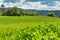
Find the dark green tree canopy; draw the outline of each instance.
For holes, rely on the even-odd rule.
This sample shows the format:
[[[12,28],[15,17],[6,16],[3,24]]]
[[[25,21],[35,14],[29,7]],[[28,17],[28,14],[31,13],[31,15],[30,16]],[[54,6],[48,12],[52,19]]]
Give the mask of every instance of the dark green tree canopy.
[[[38,13],[36,12],[29,12],[22,10],[21,11],[18,7],[14,6],[13,8],[5,9],[2,13],[3,16],[38,16]]]
[[[3,3],[1,6],[1,7],[5,7]]]

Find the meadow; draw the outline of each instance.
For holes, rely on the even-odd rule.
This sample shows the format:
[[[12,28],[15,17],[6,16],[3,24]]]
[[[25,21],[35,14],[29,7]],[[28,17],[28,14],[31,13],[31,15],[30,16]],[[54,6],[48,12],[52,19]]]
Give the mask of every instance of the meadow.
[[[0,40],[60,40],[60,18],[54,17],[40,16],[0,16]]]

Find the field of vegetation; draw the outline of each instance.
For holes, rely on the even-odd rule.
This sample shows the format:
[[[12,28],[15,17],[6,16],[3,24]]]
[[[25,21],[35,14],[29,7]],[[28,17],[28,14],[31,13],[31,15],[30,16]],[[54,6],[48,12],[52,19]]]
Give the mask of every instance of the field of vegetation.
[[[0,16],[0,40],[60,40],[60,18],[53,17],[41,16]]]

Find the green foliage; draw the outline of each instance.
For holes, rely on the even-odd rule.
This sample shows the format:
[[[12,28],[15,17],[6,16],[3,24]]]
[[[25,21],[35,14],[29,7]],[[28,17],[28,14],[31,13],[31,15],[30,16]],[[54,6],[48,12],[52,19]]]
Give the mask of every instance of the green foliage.
[[[45,17],[37,16],[23,16],[19,17],[13,16],[14,17],[9,16],[11,17],[7,16],[0,16],[0,40],[60,40],[60,21],[59,23],[60,19],[59,18],[51,17],[47,17],[43,16]],[[46,19],[47,19],[47,20],[46,21]]]
[[[20,16],[20,12],[18,8],[16,7],[14,7],[10,10],[12,10],[12,16]]]
[[[13,9],[6,9],[2,12],[2,16],[20,16],[20,12],[18,8],[16,7],[11,8]]]
[[[22,29],[16,30],[18,29],[13,30],[9,30],[5,32],[4,32],[0,35],[0,39],[1,38],[4,40],[60,40],[60,27],[59,27],[52,25],[48,25],[50,26],[46,26],[42,27],[44,26],[40,26],[29,28],[29,27]],[[54,29],[56,31],[53,31]],[[52,29],[53,27],[53,30]]]
[[[38,16],[38,13],[36,12],[31,12],[21,11],[21,16]]]
[[[57,17],[56,16],[54,12],[49,12],[47,16],[53,17]]]
[[[15,7],[8,9],[4,9],[2,13],[2,16],[38,16],[38,13],[36,12],[27,12],[22,10],[22,11],[18,8],[15,6]]]

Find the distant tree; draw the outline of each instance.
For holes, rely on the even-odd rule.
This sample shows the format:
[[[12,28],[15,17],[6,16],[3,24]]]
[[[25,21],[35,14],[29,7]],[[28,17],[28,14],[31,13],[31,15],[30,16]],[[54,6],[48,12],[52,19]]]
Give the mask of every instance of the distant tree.
[[[3,3],[1,6],[2,7],[2,11],[6,10],[3,8],[5,7]]]
[[[2,10],[2,14],[0,15],[5,16],[7,15],[7,11],[6,8],[3,12]]]
[[[5,7],[3,3],[1,6],[1,7]]]
[[[2,12],[2,15],[9,16],[20,16],[20,12],[18,8],[17,7],[13,7],[13,8],[5,10]]]
[[[5,9],[2,13],[3,16],[38,16],[38,12],[37,11],[33,12],[22,10],[21,11],[18,7],[14,6],[14,7],[9,9]]]
[[[49,12],[47,16],[55,17],[56,16],[54,12]]]
[[[12,11],[13,16],[21,15],[20,14],[20,13],[19,9],[15,6],[14,8],[13,6],[11,13]]]

